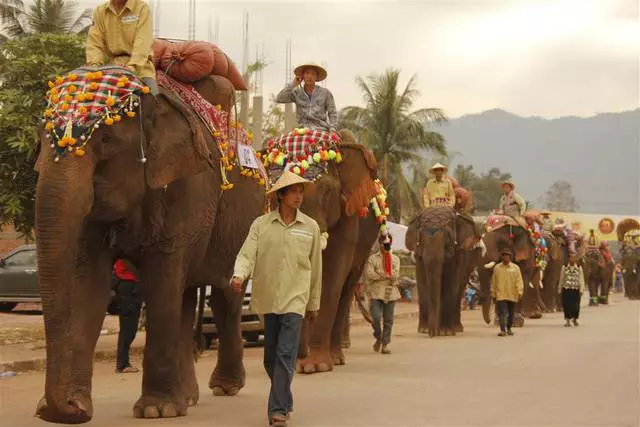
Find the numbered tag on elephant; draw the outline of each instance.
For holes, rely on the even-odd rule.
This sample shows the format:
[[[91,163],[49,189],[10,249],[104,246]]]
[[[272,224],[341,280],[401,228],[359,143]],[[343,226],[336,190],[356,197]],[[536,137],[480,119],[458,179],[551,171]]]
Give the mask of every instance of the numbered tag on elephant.
[[[246,168],[255,169],[260,169],[257,161],[256,154],[251,146],[239,144],[237,149],[238,159],[241,166]]]

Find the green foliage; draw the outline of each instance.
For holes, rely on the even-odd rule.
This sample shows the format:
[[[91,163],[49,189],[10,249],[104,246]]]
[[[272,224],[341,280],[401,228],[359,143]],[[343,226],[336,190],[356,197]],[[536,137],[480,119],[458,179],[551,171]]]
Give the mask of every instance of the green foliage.
[[[40,34],[7,41],[0,49],[0,127],[0,206],[4,209],[0,213],[1,224],[13,222],[18,232],[30,235],[34,221],[34,206],[36,174],[33,169],[38,150],[38,126],[41,122],[41,116],[45,107],[44,96],[47,90],[47,81],[78,67],[84,63],[84,39],[76,35],[52,34]]]
[[[487,173],[477,174],[472,165],[458,165],[454,171],[453,175],[462,187],[472,190],[473,196],[473,202],[475,209],[478,214],[486,214],[499,207],[500,199],[503,193],[500,185],[502,181],[511,179],[511,174],[502,172],[497,168],[490,169]]]
[[[4,26],[5,38],[13,38],[42,33],[54,33],[58,34],[73,33],[82,33],[86,31],[91,20],[91,11],[86,9],[77,15],[77,2],[66,0],[36,0],[26,9],[23,0],[0,0],[0,21]]]
[[[570,212],[575,212],[579,210],[580,206],[573,193],[572,185],[569,182],[562,180],[553,183],[546,193],[543,200],[544,206],[548,209],[553,211]]]
[[[420,161],[425,151],[432,151],[442,155],[446,155],[445,142],[442,135],[430,129],[433,124],[442,123],[448,119],[440,109],[432,108],[413,110],[414,103],[419,94],[415,76],[411,77],[404,89],[399,86],[400,70],[390,69],[383,74],[370,76],[366,78],[358,77],[355,81],[363,93],[365,107],[351,106],[341,110],[340,127],[350,128],[356,135],[359,141],[373,151],[379,166],[379,175],[387,188],[392,219],[399,221],[408,216],[403,213],[403,209],[413,210],[419,198],[414,189],[405,176],[403,167]]]

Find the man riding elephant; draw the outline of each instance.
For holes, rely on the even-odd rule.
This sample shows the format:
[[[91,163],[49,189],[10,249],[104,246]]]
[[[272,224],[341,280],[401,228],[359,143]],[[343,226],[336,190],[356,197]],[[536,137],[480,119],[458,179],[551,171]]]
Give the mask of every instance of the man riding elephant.
[[[158,91],[155,80],[156,76],[153,61],[153,23],[150,9],[147,3],[141,0],[111,0],[96,8],[93,14],[92,23],[88,33],[86,49],[86,59],[87,65],[97,67],[105,64],[105,57],[108,63],[126,67],[140,77],[152,94],[156,95]]]
[[[448,166],[438,163],[436,163],[430,170],[432,177],[428,180],[423,193],[423,199],[424,207],[426,208],[434,206],[445,206],[454,208],[456,204],[456,195],[452,183],[449,179],[443,178]]]
[[[311,63],[307,63],[296,67],[294,71],[295,76],[294,80],[283,89],[276,97],[276,102],[281,103],[295,103],[296,107],[297,122],[299,126],[314,129],[320,129],[335,132],[337,125],[337,111],[332,93],[327,89],[316,84],[318,82],[325,80],[327,76],[327,71],[319,65]],[[301,88],[300,83],[304,83]]]
[[[515,191],[515,184],[510,180],[502,182],[501,186],[504,193],[500,200],[500,209],[504,215],[511,217],[520,225],[527,230],[527,224],[524,216],[526,209],[526,200]]]

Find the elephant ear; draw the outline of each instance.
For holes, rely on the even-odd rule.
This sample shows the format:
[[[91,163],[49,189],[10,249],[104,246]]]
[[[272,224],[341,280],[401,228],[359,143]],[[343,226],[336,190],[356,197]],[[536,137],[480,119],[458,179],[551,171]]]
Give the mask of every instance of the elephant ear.
[[[377,193],[375,183],[377,176],[376,160],[372,153],[360,144],[342,142],[341,147],[343,154],[343,161],[338,167],[338,171],[343,193],[345,213],[349,216],[356,214],[360,209],[368,207],[371,200]]]
[[[149,124],[150,131],[146,132],[151,137],[147,154],[148,160],[146,175],[148,185],[154,189],[161,188],[176,180],[203,172],[213,167],[213,157],[208,147],[203,124],[192,110],[173,94],[164,90],[157,98],[156,112],[153,124]]]

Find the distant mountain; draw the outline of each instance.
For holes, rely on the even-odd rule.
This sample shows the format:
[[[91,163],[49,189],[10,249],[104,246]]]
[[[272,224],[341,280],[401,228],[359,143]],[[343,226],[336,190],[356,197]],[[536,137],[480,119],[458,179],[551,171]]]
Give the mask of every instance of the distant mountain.
[[[454,119],[437,129],[446,137],[450,152],[461,152],[453,160],[455,164],[472,164],[477,172],[486,172],[492,167],[498,167],[502,171],[511,173],[522,196],[535,203],[556,180],[565,180],[571,183],[582,212],[621,214],[640,214],[640,109],[632,111],[600,114],[589,118],[569,117],[546,119],[536,117],[524,118],[502,110],[493,110]]]

